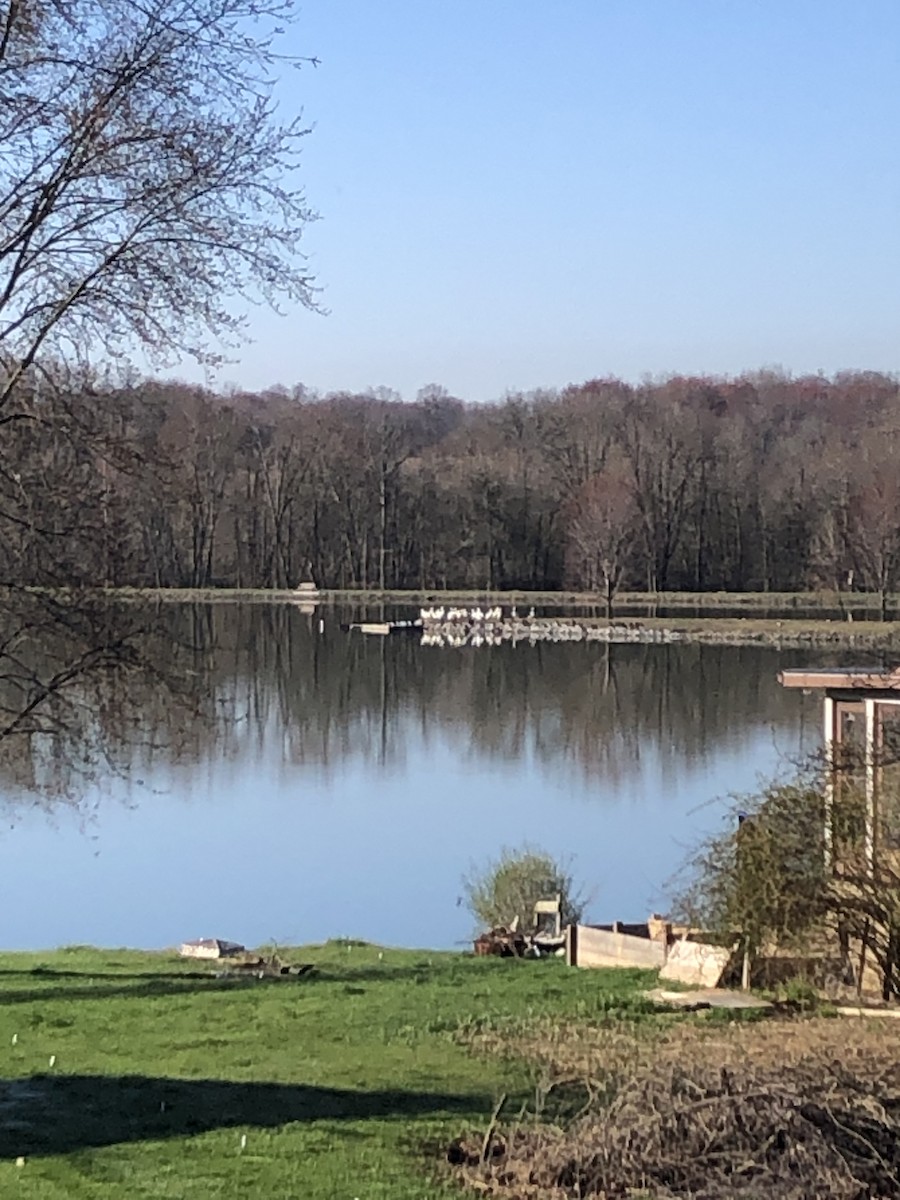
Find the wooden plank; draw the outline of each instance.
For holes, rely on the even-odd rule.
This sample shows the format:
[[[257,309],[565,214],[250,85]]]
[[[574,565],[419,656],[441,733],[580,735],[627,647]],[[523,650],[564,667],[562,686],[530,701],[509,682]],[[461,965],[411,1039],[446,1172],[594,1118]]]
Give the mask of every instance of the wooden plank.
[[[574,924],[568,924],[564,930],[565,944],[565,957],[567,966],[573,966],[577,965],[577,952],[578,926]]]
[[[569,933],[567,961],[581,968],[610,967],[635,967],[653,969],[661,967],[665,961],[666,946],[657,940],[583,926],[578,926],[574,933]]]
[[[900,1010],[894,1009],[883,1009],[860,1006],[839,1006],[834,1010],[838,1015],[859,1018],[877,1018],[900,1019]]]
[[[870,869],[874,867],[875,845],[876,791],[877,784],[876,763],[877,736],[876,725],[876,703],[874,699],[866,699],[865,704],[865,795],[866,799],[865,844],[866,859]]]

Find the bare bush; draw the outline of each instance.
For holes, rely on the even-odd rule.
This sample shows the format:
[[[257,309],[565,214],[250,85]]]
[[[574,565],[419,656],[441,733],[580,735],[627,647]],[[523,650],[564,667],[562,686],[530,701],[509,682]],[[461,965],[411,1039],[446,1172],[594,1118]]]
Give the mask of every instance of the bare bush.
[[[882,1028],[820,1020],[809,1022],[697,1027],[681,1026],[655,1036],[624,1034],[619,1030],[561,1031],[549,1045],[535,1038],[526,1050],[551,1070],[553,1081],[582,1079],[589,1100],[586,1109],[567,1127],[529,1122],[491,1136],[487,1145],[476,1140],[455,1142],[450,1157],[461,1165],[468,1185],[488,1195],[554,1200],[588,1196],[608,1199],[645,1194],[659,1200],[681,1197],[708,1200],[763,1196],[776,1200],[858,1200],[900,1196],[900,1069],[893,1050],[894,1037]]]

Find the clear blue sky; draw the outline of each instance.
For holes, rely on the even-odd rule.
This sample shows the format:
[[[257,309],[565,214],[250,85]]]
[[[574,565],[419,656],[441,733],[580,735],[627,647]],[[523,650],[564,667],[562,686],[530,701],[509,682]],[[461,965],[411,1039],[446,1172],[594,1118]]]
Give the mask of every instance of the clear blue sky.
[[[474,401],[611,373],[629,379],[675,372],[734,373],[776,363],[795,373],[860,367],[891,371],[900,367],[900,8],[895,0],[390,0],[303,0],[290,48],[322,60],[283,83],[284,106],[300,105],[314,130],[306,143],[303,177],[309,201],[322,215],[305,240],[330,316],[252,314],[253,343],[219,377],[249,387],[302,382],[323,391],[387,385],[408,398],[430,381]]]

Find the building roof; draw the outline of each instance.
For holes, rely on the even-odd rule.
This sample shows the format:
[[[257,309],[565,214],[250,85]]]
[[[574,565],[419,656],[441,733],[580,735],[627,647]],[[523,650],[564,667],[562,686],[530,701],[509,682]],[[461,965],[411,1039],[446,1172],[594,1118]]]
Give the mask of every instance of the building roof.
[[[814,669],[795,669],[779,672],[777,681],[787,688],[801,688],[807,690],[843,689],[856,690],[900,691],[900,667],[883,668],[869,667],[833,667]]]

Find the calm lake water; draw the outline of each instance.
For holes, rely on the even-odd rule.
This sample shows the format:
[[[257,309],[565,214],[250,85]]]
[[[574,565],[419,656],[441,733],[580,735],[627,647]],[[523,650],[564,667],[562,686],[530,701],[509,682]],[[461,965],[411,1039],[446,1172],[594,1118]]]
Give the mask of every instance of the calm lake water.
[[[310,615],[289,607],[222,605],[168,611],[173,647],[191,646],[191,684],[177,696],[130,681],[130,699],[141,712],[140,734],[115,741],[121,774],[79,784],[79,804],[36,805],[26,793],[8,794],[0,850],[0,944],[13,949],[77,943],[161,947],[195,936],[219,936],[254,945],[271,940],[293,944],[345,935],[407,946],[452,947],[470,937],[472,919],[459,902],[463,872],[507,846],[530,842],[572,859],[573,871],[591,895],[589,916],[637,920],[666,905],[665,885],[698,837],[720,823],[728,794],[748,790],[818,743],[819,701],[778,687],[777,670],[819,660],[806,653],[720,647],[571,644],[453,649],[421,646],[414,634],[376,638],[340,629],[351,614],[327,608]]]

